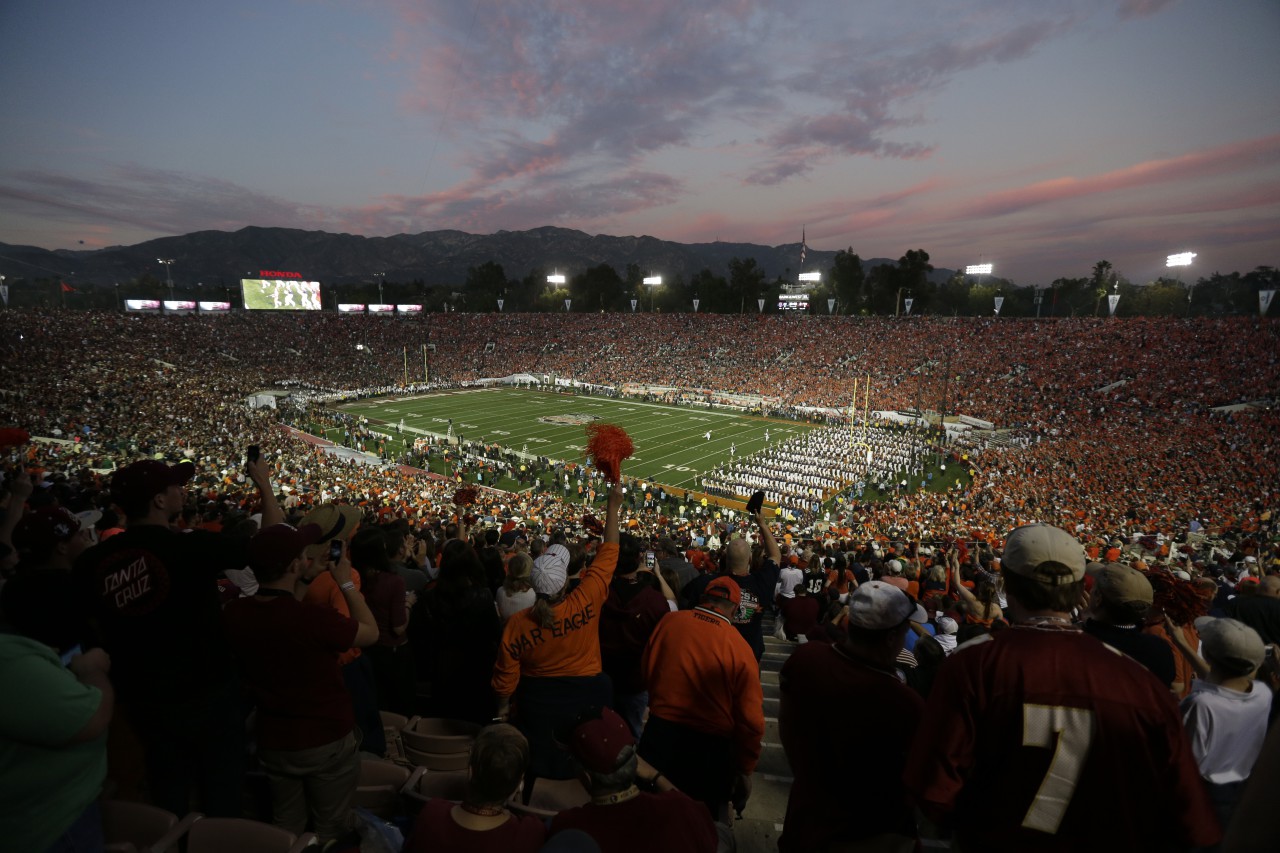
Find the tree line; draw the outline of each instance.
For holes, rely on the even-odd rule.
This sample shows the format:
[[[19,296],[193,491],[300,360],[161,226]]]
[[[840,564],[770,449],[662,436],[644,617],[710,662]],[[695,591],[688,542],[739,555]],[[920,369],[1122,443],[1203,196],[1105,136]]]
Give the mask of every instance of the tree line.
[[[914,315],[993,316],[995,297],[1002,296],[1001,317],[1057,317],[1106,316],[1109,312],[1108,295],[1119,294],[1118,316],[1210,316],[1254,314],[1258,309],[1258,291],[1280,286],[1280,274],[1272,267],[1259,267],[1248,273],[1213,274],[1188,284],[1167,276],[1148,283],[1132,283],[1105,260],[1097,262],[1087,276],[1057,278],[1048,285],[1025,286],[991,275],[975,276],[957,272],[944,281],[934,281],[928,251],[911,249],[894,263],[867,267],[852,248],[839,251],[810,293],[810,315],[880,316],[908,314]],[[534,269],[521,278],[509,277],[502,265],[491,261],[470,268],[463,286],[430,284],[420,279],[324,287],[324,307],[334,311],[338,302],[423,303],[425,311],[504,312],[628,312],[634,310],[672,313],[696,311],[706,313],[760,313],[759,300],[764,300],[763,313],[776,313],[779,296],[790,283],[779,276],[769,278],[753,258],[732,258],[723,272],[706,268],[690,276],[664,276],[662,285],[644,285],[647,273],[633,262],[620,271],[605,262],[568,276],[564,285],[547,284],[548,269]],[[149,274],[114,286],[80,286],[71,278],[9,279],[9,306],[117,310],[127,298],[168,299],[169,291],[166,281]],[[174,286],[175,299],[230,301],[239,308],[239,285]]]

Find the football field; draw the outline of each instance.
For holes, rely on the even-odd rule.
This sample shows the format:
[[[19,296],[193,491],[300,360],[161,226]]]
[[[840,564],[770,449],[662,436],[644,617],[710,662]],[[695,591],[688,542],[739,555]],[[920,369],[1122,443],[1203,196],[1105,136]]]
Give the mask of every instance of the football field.
[[[341,411],[385,422],[372,429],[395,436],[395,427],[403,423],[407,440],[423,433],[458,436],[465,440],[497,444],[516,451],[572,462],[584,462],[585,425],[592,422],[611,423],[624,427],[635,445],[635,455],[622,465],[627,475],[679,488],[698,488],[701,473],[729,460],[731,447],[737,457],[753,454],[767,444],[776,445],[815,427],[806,423],[767,419],[719,410],[676,407],[645,402],[502,388],[498,389],[462,389],[409,398],[357,402],[338,406]]]

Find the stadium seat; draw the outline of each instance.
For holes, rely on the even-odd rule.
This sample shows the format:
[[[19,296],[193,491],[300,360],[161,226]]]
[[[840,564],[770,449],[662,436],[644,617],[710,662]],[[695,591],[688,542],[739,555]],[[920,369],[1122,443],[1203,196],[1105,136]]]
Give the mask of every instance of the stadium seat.
[[[179,850],[179,842],[201,815],[193,812],[180,819],[173,813],[148,804],[116,800],[104,800],[100,803],[106,849],[112,853],[168,853]]]
[[[389,818],[401,812],[401,791],[411,775],[408,769],[389,761],[362,760],[357,788],[353,801],[353,806],[366,809],[381,818]]]
[[[274,853],[299,853],[316,841],[315,833],[305,833],[299,836],[278,827],[256,821],[237,818],[202,818],[193,824],[188,834],[187,853]]]
[[[590,802],[590,795],[578,779],[558,780],[539,778],[534,783],[527,804],[522,801],[523,795],[519,791],[510,798],[506,806],[515,814],[533,816],[544,819],[551,818],[563,810],[583,805]]]
[[[475,737],[482,728],[478,725],[469,722],[439,718],[429,718],[415,717],[407,723],[401,731],[402,740],[406,749],[412,748],[420,753],[451,754],[468,754]]]
[[[401,790],[407,802],[415,808],[419,808],[429,800],[438,798],[459,802],[465,797],[468,774],[465,770],[459,771],[431,771],[424,767],[417,767]]]
[[[469,762],[469,752],[439,753],[421,751],[405,743],[404,748],[404,757],[411,765],[434,771],[454,771],[467,769]]]

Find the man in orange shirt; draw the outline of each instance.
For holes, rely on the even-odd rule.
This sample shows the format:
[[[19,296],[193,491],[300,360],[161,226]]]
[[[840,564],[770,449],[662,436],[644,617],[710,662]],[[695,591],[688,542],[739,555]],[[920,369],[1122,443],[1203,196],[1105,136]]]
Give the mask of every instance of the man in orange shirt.
[[[706,805],[714,820],[728,823],[728,804],[732,798],[740,811],[750,793],[752,776],[760,755],[764,730],[763,693],[754,652],[729,619],[741,603],[739,585],[726,577],[715,578],[706,586],[699,605],[692,610],[671,613],[659,622],[643,655],[642,666],[650,691],[650,712],[638,753],[683,791]]]

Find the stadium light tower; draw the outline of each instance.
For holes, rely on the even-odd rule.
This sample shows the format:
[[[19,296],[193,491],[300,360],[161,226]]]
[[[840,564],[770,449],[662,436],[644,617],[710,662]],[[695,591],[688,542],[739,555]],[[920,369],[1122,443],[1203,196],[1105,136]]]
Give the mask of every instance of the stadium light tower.
[[[547,282],[551,285],[565,285],[567,281],[566,276],[557,272],[553,272],[553,274],[547,276]]]
[[[167,282],[169,292],[170,300],[173,300],[174,296],[173,289],[173,284],[171,276],[171,269],[174,259],[167,259],[157,258],[157,262],[165,266]]]
[[[1191,265],[1197,253],[1192,252],[1182,252],[1167,256],[1166,261],[1166,268],[1187,267]],[[1194,282],[1188,285],[1188,293],[1187,300],[1188,304],[1187,311],[1188,316],[1190,315],[1194,286]]]

